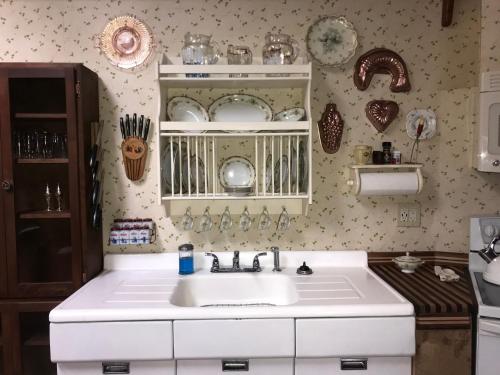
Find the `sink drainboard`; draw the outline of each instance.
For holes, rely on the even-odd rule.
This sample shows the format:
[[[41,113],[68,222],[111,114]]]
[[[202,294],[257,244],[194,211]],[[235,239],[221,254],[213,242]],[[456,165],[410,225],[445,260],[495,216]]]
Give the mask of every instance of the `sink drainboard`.
[[[211,304],[201,305],[201,307],[250,307],[269,306],[276,306],[275,304],[267,303],[251,303],[243,304],[245,303],[241,304]]]

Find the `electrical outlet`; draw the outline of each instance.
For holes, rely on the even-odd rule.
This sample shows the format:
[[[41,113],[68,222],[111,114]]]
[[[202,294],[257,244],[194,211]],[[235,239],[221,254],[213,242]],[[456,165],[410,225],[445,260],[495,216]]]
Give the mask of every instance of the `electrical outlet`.
[[[398,206],[397,218],[398,226],[401,227],[420,227],[420,218],[421,214],[420,209],[420,203],[400,203]]]

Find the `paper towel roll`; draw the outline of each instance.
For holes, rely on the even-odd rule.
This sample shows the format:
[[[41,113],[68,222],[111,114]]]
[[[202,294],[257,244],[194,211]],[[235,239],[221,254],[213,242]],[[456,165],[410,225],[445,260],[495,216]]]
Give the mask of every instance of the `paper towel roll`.
[[[367,195],[372,196],[389,195],[416,194],[419,189],[419,180],[416,172],[386,173],[375,173],[360,173],[360,190],[359,195]]]

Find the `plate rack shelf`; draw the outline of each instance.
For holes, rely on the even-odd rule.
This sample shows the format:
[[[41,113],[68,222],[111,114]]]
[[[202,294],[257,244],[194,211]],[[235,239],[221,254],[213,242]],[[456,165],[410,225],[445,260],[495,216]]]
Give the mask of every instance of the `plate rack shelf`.
[[[227,205],[235,212],[246,207],[252,212],[259,213],[265,206],[271,214],[279,214],[284,206],[290,214],[306,214],[308,205],[312,203],[312,151],[310,96],[312,71],[311,64],[295,65],[264,65],[258,60],[251,65],[227,65],[224,59],[213,65],[182,65],[180,60],[163,57],[158,67],[159,99],[158,166],[158,192],[159,202],[167,206],[167,213],[171,216],[183,215],[189,206],[193,214],[201,214],[207,205],[213,214],[221,214]],[[166,111],[168,101],[174,96],[185,95],[202,102],[213,95],[213,90],[224,94],[245,93],[246,88],[266,95],[275,114],[287,108],[297,106],[297,99],[287,104],[287,89],[298,90],[300,98],[300,106],[306,110],[305,120],[285,122],[278,121],[260,122],[187,122],[169,121]],[[249,195],[234,195],[225,191],[219,180],[220,168],[224,161],[233,156],[245,157],[255,168],[255,182]],[[185,77],[190,74],[199,74],[205,77]],[[280,96],[280,104],[276,104],[279,100],[272,96]]]

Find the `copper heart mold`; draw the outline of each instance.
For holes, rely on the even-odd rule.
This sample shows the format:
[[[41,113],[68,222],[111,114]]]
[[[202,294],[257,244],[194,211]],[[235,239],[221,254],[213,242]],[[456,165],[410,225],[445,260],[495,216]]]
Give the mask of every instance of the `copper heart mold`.
[[[381,100],[373,100],[368,103],[365,110],[367,117],[375,128],[382,134],[387,128],[394,120],[397,116],[399,112],[399,107],[397,103],[393,101]]]
[[[336,153],[340,148],[344,125],[344,122],[334,103],[328,103],[318,123],[318,126],[321,143],[324,151],[330,154]]]

